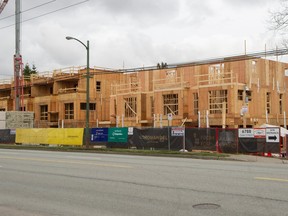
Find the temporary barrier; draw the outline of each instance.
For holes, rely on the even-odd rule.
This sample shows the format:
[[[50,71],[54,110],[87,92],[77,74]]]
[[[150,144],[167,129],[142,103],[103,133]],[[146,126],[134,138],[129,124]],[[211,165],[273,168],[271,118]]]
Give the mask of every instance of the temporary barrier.
[[[16,129],[16,143],[35,144],[41,144],[62,145],[74,145],[76,146],[83,145],[83,139],[84,129],[82,128],[49,128],[45,129]]]
[[[216,143],[216,147],[218,147],[218,151],[224,153],[238,153],[238,130],[236,129],[218,129],[217,127],[216,132],[217,130],[217,135],[216,135],[218,139],[216,139],[216,142],[218,141],[218,146],[217,143]]]
[[[4,130],[0,130],[0,144],[8,144],[15,143],[15,130],[9,129],[2,129]]]
[[[184,148],[189,151],[195,150],[214,151],[225,153],[253,153],[257,154],[274,153],[280,153],[279,130],[274,128],[258,129],[249,128],[233,129],[209,128],[183,128],[179,127],[175,128],[168,127],[162,128],[131,128],[124,127],[122,128],[94,128],[90,129],[90,144],[95,144],[100,143],[112,148],[129,148],[133,147],[139,149],[151,149],[180,150]],[[16,129],[16,143],[37,144],[70,145],[83,145],[84,128],[46,128],[44,129]],[[4,132],[0,132],[0,143],[7,142],[7,136],[1,136],[1,133],[9,133],[8,131]],[[10,136],[12,135],[10,131]]]
[[[239,153],[256,153],[260,152],[265,151],[265,146],[262,145],[261,139],[249,138],[239,138]],[[258,146],[258,144],[259,140],[260,142]]]
[[[210,128],[186,128],[185,132],[186,138],[186,144],[187,146],[191,146],[191,148],[197,150],[201,150],[216,151],[216,129]]]

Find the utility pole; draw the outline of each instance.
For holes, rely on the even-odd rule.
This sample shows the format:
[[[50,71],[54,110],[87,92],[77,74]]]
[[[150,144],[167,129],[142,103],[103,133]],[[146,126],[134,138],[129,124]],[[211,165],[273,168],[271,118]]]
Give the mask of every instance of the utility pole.
[[[90,134],[89,124],[89,120],[90,102],[90,73],[89,58],[90,60],[89,53],[89,40],[87,40],[87,44],[84,44],[83,42],[76,38],[69,36],[67,36],[66,39],[69,40],[75,40],[82,44],[85,48],[87,52],[87,58],[86,75],[86,109],[85,134],[85,144],[86,148],[89,148],[90,138],[89,134]],[[116,116],[116,120],[117,122],[117,118]]]
[[[20,75],[22,64],[22,57],[20,53],[21,31],[21,4],[20,0],[15,0],[15,46],[14,65],[14,79],[15,99],[15,111],[19,111],[20,109]]]

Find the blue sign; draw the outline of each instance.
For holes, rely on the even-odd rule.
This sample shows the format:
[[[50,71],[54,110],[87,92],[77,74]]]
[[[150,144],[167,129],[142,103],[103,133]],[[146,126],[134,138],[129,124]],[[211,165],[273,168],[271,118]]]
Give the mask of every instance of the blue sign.
[[[93,142],[108,142],[108,128],[92,128],[91,130],[91,134],[90,141]]]

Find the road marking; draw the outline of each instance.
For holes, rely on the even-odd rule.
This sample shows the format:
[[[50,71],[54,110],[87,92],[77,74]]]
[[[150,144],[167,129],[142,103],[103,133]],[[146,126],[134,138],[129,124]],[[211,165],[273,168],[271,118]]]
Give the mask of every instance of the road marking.
[[[102,158],[92,157],[78,156],[65,156],[65,158],[73,159],[77,159],[75,160],[79,159],[83,159],[86,160],[84,159],[89,160],[102,160]]]
[[[284,182],[288,182],[288,179],[282,179],[274,178],[260,177],[256,177],[253,179],[260,180],[273,181]]]
[[[12,157],[5,157],[7,156],[1,157],[0,155],[0,159],[11,159],[15,160],[32,161],[46,162],[55,163],[60,163],[73,164],[90,165],[104,167],[122,168],[134,168],[131,166],[126,165],[108,164],[103,164],[88,162],[75,161],[61,160],[44,159],[42,158],[30,158]]]

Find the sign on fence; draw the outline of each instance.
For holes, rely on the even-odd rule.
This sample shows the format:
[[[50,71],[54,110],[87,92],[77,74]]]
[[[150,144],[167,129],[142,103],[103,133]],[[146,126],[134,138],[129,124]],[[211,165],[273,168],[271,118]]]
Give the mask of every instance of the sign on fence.
[[[127,142],[128,134],[128,128],[126,127],[124,128],[109,128],[108,131],[108,142]]]
[[[133,135],[133,127],[128,127],[128,135]]]
[[[254,133],[253,129],[249,128],[242,128],[238,130],[238,137],[241,138],[254,138]]]
[[[171,130],[171,136],[178,136],[182,137],[185,136],[185,128],[183,127],[172,127]]]
[[[254,128],[254,138],[265,138],[266,136],[266,129],[264,128]]]
[[[92,128],[91,131],[91,142],[107,142],[108,140],[108,128]]]
[[[17,128],[16,131],[16,143],[35,144],[41,144],[62,145],[82,145],[83,143],[83,139],[84,129],[82,128],[32,128]]]
[[[272,142],[279,143],[279,136],[280,132],[279,128],[266,128],[266,142]]]

